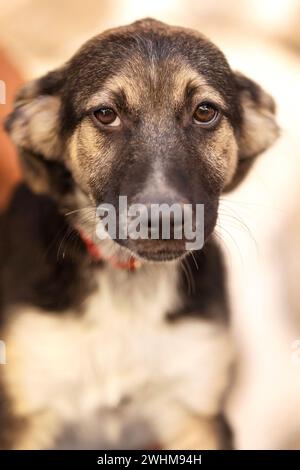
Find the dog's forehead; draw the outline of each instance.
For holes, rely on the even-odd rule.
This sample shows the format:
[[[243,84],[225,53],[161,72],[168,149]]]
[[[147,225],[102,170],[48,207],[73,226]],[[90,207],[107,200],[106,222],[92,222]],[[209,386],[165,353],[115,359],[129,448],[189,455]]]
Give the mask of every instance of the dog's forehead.
[[[94,93],[87,97],[85,105],[87,109],[94,108],[100,105],[116,103],[121,107],[136,111],[142,108],[156,107],[155,108],[168,106],[172,108],[180,107],[187,97],[193,93],[200,95],[202,100],[210,100],[221,106],[225,107],[225,101],[220,92],[208,83],[204,75],[195,70],[181,57],[166,59],[161,63],[153,59],[136,56],[116,73],[108,77],[104,82],[99,84],[99,89]]]
[[[72,91],[76,105],[85,109],[89,106],[93,107],[111,100],[112,96],[126,96],[127,101],[134,106],[139,106],[151,98],[168,100],[177,102],[181,100],[189,83],[200,89],[210,98],[220,103],[228,101],[233,94],[232,73],[225,58],[219,49],[198,33],[182,28],[175,28],[153,21],[145,27],[143,23],[116,29],[98,36],[87,43],[79,52],[70,64],[71,70],[76,78]]]

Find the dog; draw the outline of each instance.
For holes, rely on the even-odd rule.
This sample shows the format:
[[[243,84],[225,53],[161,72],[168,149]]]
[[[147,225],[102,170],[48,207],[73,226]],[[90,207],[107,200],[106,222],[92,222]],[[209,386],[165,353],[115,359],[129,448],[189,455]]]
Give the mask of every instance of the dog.
[[[109,30],[91,39],[62,67],[25,86],[16,98],[14,109],[4,126],[18,148],[26,181],[16,189],[9,208],[1,217],[0,267],[1,309],[0,337],[5,343],[7,363],[1,366],[0,447],[6,449],[222,449],[232,446],[229,427],[224,416],[224,399],[230,383],[235,354],[229,326],[230,311],[226,285],[226,272],[221,251],[214,236],[220,195],[234,188],[243,180],[258,155],[265,151],[278,137],[274,101],[258,84],[231,69],[221,51],[197,31],[167,25],[152,19],[144,19],[127,26]],[[126,239],[107,237],[104,241],[95,235],[100,218],[96,210],[100,204],[118,205],[119,195],[126,196],[129,204],[174,204],[204,207],[204,247],[186,251],[183,239]]]

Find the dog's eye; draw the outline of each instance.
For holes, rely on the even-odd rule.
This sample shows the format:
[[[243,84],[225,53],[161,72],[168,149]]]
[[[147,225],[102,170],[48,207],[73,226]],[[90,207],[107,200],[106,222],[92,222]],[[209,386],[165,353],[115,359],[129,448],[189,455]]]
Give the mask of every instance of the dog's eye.
[[[195,123],[203,126],[206,127],[216,123],[217,119],[218,119],[220,114],[218,110],[213,104],[204,102],[197,107],[193,115],[193,119]]]
[[[93,112],[93,114],[96,120],[102,124],[108,126],[119,126],[121,121],[120,120],[120,119],[114,110],[110,108],[101,108],[97,110]]]

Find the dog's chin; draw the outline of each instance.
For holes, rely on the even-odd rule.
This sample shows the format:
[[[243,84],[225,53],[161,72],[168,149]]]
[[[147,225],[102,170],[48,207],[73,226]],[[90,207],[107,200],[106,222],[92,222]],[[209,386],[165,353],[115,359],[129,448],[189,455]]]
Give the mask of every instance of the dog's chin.
[[[188,252],[185,247],[185,244],[180,241],[160,240],[134,241],[132,240],[125,243],[120,243],[120,245],[130,251],[131,255],[143,261],[154,262],[161,262],[174,261],[179,259],[185,256]]]
[[[187,253],[187,251],[176,251],[163,250],[159,251],[140,251],[136,252],[136,255],[142,260],[150,262],[163,262],[174,261],[184,257]]]

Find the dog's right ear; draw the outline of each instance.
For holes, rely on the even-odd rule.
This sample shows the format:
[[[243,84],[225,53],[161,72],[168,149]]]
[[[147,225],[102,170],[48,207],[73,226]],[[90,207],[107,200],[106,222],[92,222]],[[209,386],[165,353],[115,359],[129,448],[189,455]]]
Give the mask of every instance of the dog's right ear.
[[[63,152],[59,129],[60,107],[61,100],[60,95],[64,80],[64,72],[62,68],[49,73],[45,76],[28,84],[23,87],[17,96],[14,105],[14,110],[8,117],[5,123],[5,129],[9,133],[11,138],[18,148],[29,151],[34,154],[43,156],[45,159],[58,160]]]
[[[13,111],[8,117],[5,123],[5,128],[18,148],[26,182],[35,193],[50,193],[54,197],[72,191],[72,178],[63,162],[64,145],[60,130],[61,97],[64,81],[64,68],[49,73],[45,76],[24,86],[16,97]]]

